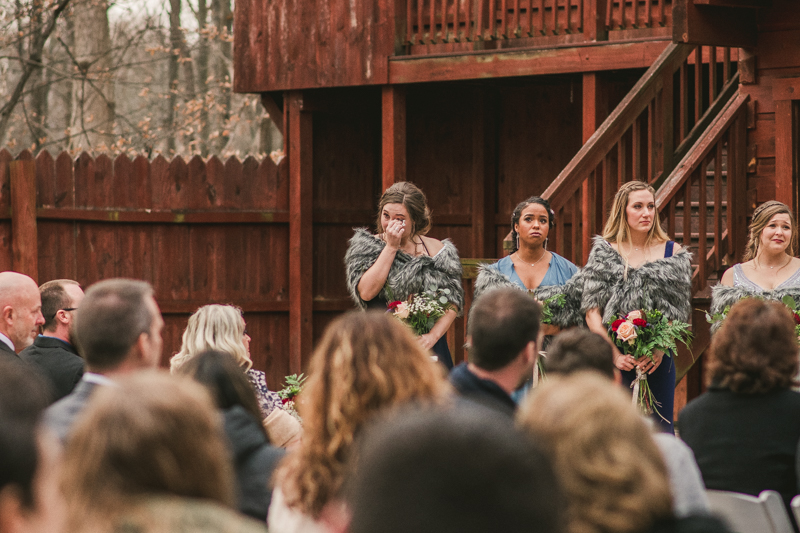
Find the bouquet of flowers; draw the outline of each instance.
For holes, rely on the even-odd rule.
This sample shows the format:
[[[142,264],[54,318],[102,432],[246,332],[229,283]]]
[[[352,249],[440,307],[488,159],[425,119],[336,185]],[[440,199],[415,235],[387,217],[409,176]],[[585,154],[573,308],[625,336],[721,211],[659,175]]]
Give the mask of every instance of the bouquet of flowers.
[[[541,301],[542,309],[542,324],[552,324],[554,313],[565,305],[566,301],[566,296],[563,294],[556,294]]]
[[[795,325],[795,334],[798,339],[798,342],[800,342],[800,312],[798,309],[798,305],[794,298],[789,295],[785,295],[782,299],[782,303],[788,307],[794,319]]]
[[[609,334],[612,340],[622,353],[633,356],[637,360],[643,357],[647,357],[653,360],[653,352],[659,350],[669,357],[677,348],[677,343],[681,342],[688,347],[691,340],[691,334],[688,324],[678,321],[670,321],[658,310],[635,310],[626,315],[613,317],[609,323]],[[659,403],[655,400],[647,380],[647,374],[636,366],[637,377],[631,385],[634,389],[633,400],[645,414],[655,413],[664,418],[658,411]]]
[[[304,374],[293,374],[285,377],[286,387],[276,392],[282,401],[283,409],[300,421],[302,421],[300,418],[295,406],[295,399],[302,391],[305,382],[307,378]]]
[[[438,319],[444,315],[446,311],[452,307],[447,297],[450,293],[449,289],[439,289],[435,287],[431,287],[420,293],[410,295],[406,301],[392,301],[387,306],[392,315],[411,328],[417,336],[429,333]]]

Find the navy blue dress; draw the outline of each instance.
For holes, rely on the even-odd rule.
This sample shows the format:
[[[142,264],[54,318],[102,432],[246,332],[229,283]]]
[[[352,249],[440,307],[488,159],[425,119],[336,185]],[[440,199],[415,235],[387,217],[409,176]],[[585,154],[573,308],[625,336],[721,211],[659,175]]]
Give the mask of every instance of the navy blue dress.
[[[446,367],[449,372],[453,367],[453,362],[445,334],[437,341],[431,349],[441,363]],[[388,311],[388,301],[379,295],[366,303],[368,310],[373,310]]]
[[[661,363],[652,374],[648,375],[647,379],[655,399],[659,402],[658,411],[667,421],[663,420],[658,414],[654,413],[651,416],[662,432],[674,434],[673,414],[674,408],[674,393],[676,378],[676,370],[674,358],[665,353]],[[636,378],[636,369],[628,371],[621,371],[623,384],[630,390],[630,385]],[[667,258],[673,256],[674,241],[667,241],[664,257]]]

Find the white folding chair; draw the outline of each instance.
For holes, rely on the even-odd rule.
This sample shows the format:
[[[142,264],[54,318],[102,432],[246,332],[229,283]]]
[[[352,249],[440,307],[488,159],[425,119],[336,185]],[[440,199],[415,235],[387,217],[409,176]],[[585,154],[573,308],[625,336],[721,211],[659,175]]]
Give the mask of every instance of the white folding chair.
[[[793,533],[792,527],[781,497],[777,492],[770,490],[762,491],[758,497],[733,492],[713,490],[707,490],[711,511],[725,521],[733,533]]]
[[[793,497],[791,502],[791,506],[793,514],[794,514],[795,520],[800,525],[800,495]]]

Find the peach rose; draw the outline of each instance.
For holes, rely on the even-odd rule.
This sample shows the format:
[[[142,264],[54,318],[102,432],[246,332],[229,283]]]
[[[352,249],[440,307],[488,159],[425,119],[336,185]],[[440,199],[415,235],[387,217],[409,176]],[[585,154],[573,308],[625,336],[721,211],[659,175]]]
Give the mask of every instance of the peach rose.
[[[636,310],[631,312],[627,315],[627,320],[631,322],[635,319],[642,319],[644,318],[644,314],[640,310]]]
[[[616,333],[618,338],[624,342],[628,342],[633,345],[633,341],[637,336],[634,325],[631,322],[625,321],[618,328]]]
[[[409,314],[408,304],[406,302],[402,302],[395,308],[394,315],[400,319],[404,319],[408,318]]]

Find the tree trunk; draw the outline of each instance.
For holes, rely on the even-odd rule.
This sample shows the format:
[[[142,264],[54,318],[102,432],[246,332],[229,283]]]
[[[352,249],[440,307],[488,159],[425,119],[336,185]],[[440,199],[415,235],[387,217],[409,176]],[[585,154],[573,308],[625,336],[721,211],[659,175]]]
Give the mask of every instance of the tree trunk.
[[[197,98],[201,100],[200,104],[199,119],[199,138],[197,144],[202,156],[206,156],[208,152],[208,140],[210,135],[211,127],[209,120],[209,99],[208,84],[209,70],[208,66],[209,62],[209,41],[207,33],[208,7],[206,0],[198,0],[197,5],[196,17],[197,21],[199,38],[197,58],[197,84],[196,88],[197,92]]]
[[[72,135],[71,144],[72,148],[107,150],[113,143],[113,133],[115,117],[114,90],[114,81],[109,24],[107,13],[108,6],[106,0],[82,0],[74,5],[73,11],[76,29],[73,53],[79,73],[73,87],[73,107],[71,131]]]
[[[174,155],[176,144],[175,114],[178,102],[179,61],[183,42],[183,32],[180,25],[181,19],[181,6],[182,0],[170,0],[170,48],[168,64],[168,85],[169,95],[167,107],[164,120],[164,130],[167,135],[167,142],[166,149],[169,155]]]
[[[231,114],[231,93],[232,89],[230,68],[232,64],[232,48],[230,40],[232,33],[232,25],[233,17],[230,0],[212,0],[213,19],[218,31],[217,45],[219,50],[215,63],[215,76],[220,85],[219,98],[220,115],[218,123],[223,130],[215,142],[215,152],[220,153],[229,141],[229,135],[224,135],[224,129],[233,130],[232,126],[228,124]]]

